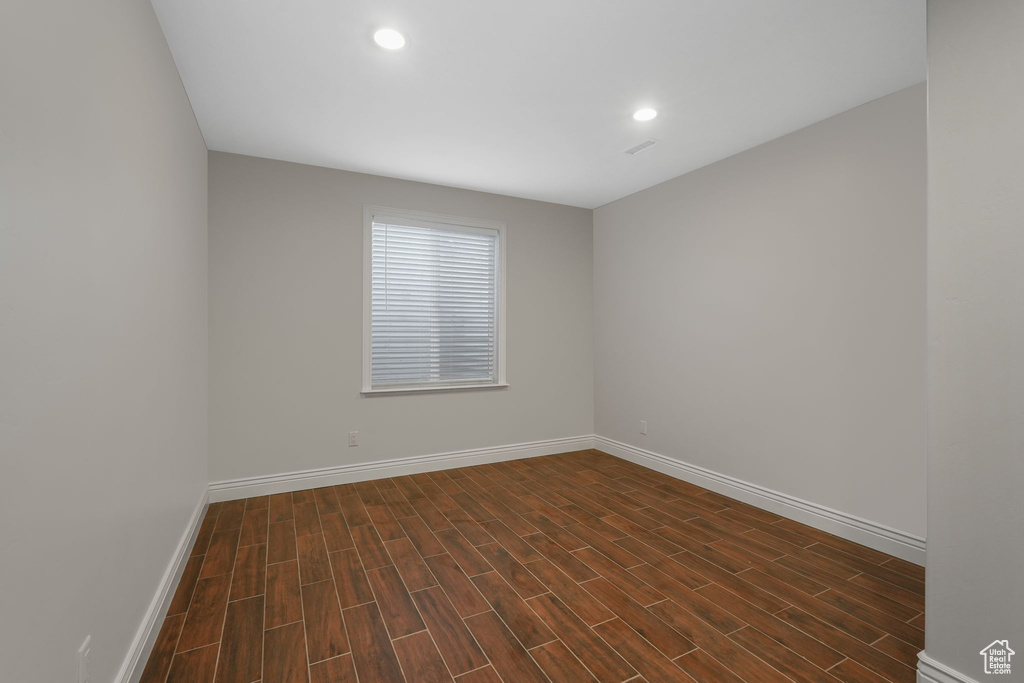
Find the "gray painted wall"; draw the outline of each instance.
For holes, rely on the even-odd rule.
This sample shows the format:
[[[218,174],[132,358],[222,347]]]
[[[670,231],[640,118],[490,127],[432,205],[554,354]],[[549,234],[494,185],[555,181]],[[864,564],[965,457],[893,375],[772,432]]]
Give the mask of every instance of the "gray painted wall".
[[[213,152],[210,156],[210,481],[588,434],[593,432],[592,281],[592,214],[589,210],[296,164]],[[361,396],[363,204],[503,221],[507,223],[507,389],[409,395]],[[361,445],[348,448],[347,433],[358,429]]]
[[[596,433],[923,537],[925,533],[926,376],[925,341],[925,87],[917,85],[595,210],[594,218]],[[647,437],[638,433],[641,419],[650,423]]]
[[[930,1],[928,7],[929,93],[928,134],[929,201],[928,232],[929,303],[929,369],[928,546],[926,655],[973,678],[984,679],[980,650],[996,639],[1007,639],[1017,654],[1012,663],[1015,674],[1003,680],[1024,680],[1024,403],[1024,126],[1024,49],[1024,4],[1017,0]]]
[[[143,0],[5,0],[0,3],[0,577],[0,679],[20,683],[77,681],[76,649],[88,633],[93,637],[93,682],[113,680],[207,481],[207,322],[206,149],[151,5]]]

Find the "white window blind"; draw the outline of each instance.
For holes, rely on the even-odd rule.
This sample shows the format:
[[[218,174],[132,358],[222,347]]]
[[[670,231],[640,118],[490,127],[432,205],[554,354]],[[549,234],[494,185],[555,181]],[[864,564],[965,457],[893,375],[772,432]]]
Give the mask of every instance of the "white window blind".
[[[499,230],[412,219],[373,215],[370,239],[370,390],[458,386],[499,384],[499,257],[500,237]]]

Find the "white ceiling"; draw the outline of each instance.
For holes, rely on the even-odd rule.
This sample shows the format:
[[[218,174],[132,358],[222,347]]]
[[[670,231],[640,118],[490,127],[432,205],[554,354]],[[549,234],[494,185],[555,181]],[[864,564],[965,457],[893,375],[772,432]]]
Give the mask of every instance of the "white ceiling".
[[[925,79],[925,0],[152,0],[210,149],[423,181],[592,208],[602,205]],[[372,33],[382,25],[400,29],[409,41],[403,50],[389,53],[373,44]],[[633,121],[630,114],[642,105],[657,108],[660,116],[648,124]],[[660,143],[634,157],[622,151],[650,137]]]

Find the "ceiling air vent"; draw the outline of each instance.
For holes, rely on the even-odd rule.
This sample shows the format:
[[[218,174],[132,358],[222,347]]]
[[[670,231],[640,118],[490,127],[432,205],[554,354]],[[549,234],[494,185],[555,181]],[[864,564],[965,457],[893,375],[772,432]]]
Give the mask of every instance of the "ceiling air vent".
[[[633,155],[637,154],[657,144],[657,140],[649,139],[645,141],[626,150],[625,151],[626,154]]]

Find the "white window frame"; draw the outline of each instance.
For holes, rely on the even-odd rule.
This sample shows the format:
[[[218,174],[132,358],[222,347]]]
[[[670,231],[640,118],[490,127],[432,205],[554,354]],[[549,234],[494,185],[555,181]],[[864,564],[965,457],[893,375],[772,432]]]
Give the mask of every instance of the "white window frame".
[[[363,318],[362,383],[361,393],[365,395],[455,391],[502,388],[508,386],[506,375],[506,329],[505,284],[506,224],[503,222],[378,206],[364,205],[363,261]],[[497,231],[497,268],[496,347],[496,375],[493,382],[436,386],[431,385],[378,388],[372,387],[372,228],[375,216],[438,224],[468,231],[480,230]]]

